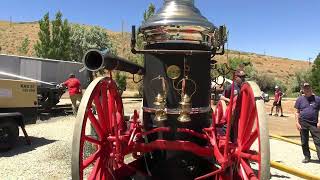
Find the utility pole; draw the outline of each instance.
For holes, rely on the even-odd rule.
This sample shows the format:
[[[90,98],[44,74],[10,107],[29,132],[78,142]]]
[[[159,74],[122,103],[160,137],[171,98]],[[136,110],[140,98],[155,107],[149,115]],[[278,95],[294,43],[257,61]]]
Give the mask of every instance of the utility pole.
[[[122,37],[123,39],[124,31],[124,20],[121,21],[122,31],[121,30],[122,33]]]
[[[310,67],[311,63],[311,59],[313,58],[309,57],[308,59],[309,65]]]
[[[124,35],[124,20],[121,21],[121,25],[122,31],[121,29],[122,34],[121,41],[122,39],[122,43],[125,42]],[[125,49],[123,44],[122,48],[122,57],[123,55],[125,57],[124,53],[125,55]]]

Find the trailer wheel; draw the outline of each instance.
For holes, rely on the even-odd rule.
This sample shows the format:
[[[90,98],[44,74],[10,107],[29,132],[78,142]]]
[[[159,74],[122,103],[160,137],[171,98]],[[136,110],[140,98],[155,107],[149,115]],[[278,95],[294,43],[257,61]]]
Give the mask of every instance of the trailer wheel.
[[[8,121],[6,122],[0,123],[0,150],[8,150],[12,148],[13,148],[17,141],[19,135],[19,131],[18,124],[14,121]]]

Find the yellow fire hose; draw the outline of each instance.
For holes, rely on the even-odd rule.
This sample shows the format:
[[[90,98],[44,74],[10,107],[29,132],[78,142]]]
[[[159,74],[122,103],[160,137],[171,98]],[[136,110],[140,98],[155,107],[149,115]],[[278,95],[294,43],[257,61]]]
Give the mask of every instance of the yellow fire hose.
[[[298,145],[302,146],[300,145],[302,144],[298,141],[293,140],[280,136],[272,134],[269,134],[269,136],[275,139],[281,140],[287,142]],[[316,148],[311,146],[311,147],[308,148],[311,150],[316,151]]]
[[[280,163],[274,161],[270,161],[271,167],[272,167],[281,171],[286,172],[293,175],[306,179],[320,180],[320,177],[312,174],[307,173],[298,169],[293,168]],[[269,135],[269,136],[275,139],[281,140],[287,142],[298,145],[300,145],[301,147],[301,143],[297,141],[292,140],[284,137],[272,134]],[[312,150],[315,151],[317,150],[313,147],[308,147]]]
[[[274,161],[270,161],[271,167],[272,167],[281,171],[283,171],[296,176],[299,177],[306,179],[319,180],[320,180],[320,177],[318,176],[313,175],[305,172],[298,169],[293,168],[282,164]]]

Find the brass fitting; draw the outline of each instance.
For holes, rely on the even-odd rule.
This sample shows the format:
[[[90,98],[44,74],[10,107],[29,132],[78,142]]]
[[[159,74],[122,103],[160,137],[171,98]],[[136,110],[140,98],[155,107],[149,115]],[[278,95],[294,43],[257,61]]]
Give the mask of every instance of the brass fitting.
[[[180,104],[179,102],[180,106],[180,116],[178,117],[178,121],[183,122],[189,122],[191,121],[190,114],[190,113],[192,109],[191,98],[186,93],[182,98]]]
[[[166,107],[166,100],[165,96],[164,96],[159,93],[158,94],[155,98],[155,100],[153,104],[155,105],[155,110],[156,108],[155,115],[155,120],[158,121],[163,121],[167,120]]]

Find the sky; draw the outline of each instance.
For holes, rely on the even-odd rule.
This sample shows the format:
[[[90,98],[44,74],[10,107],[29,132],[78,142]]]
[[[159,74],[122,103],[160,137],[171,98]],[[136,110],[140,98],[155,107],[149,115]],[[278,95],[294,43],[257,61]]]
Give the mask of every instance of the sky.
[[[293,59],[304,60],[314,59],[320,51],[320,0],[266,0],[262,1],[254,0],[195,0],[195,5],[208,20],[212,22],[217,26],[225,24],[229,31],[228,49],[237,50]],[[16,22],[24,22],[37,21],[42,18],[45,13],[49,11],[51,19],[59,9],[63,13],[63,17],[74,23],[94,25],[98,25],[113,31],[122,31],[122,22],[124,22],[124,30],[129,32],[131,25],[135,25],[139,26],[143,17],[143,13],[147,8],[150,3],[154,3],[157,9],[162,6],[164,0],[68,0],[1,0],[0,11],[0,20],[4,20]]]

